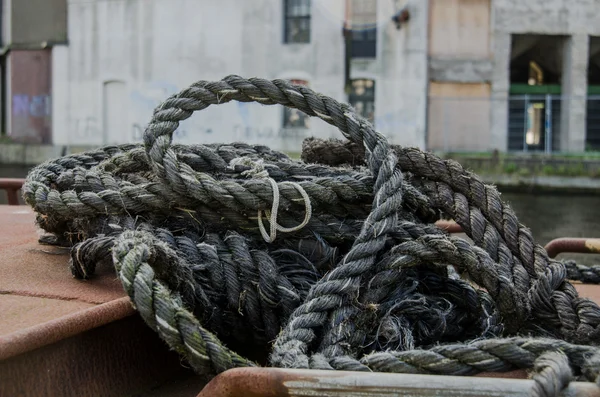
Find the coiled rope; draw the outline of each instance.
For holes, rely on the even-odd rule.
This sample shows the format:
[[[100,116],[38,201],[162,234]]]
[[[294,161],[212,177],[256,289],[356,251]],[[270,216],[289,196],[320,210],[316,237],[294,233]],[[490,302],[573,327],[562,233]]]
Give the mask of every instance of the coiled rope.
[[[567,279],[566,265],[549,257],[494,189],[456,163],[413,148],[391,147],[387,140],[349,106],[286,81],[229,76],[218,82],[199,81],[159,105],[146,129],[143,144],[112,146],[47,162],[31,170],[23,189],[25,201],[35,209],[39,226],[49,233],[42,242],[71,246],[71,270],[76,277],[89,278],[99,263],[111,263],[143,320],[200,373],[215,374],[234,367],[266,364],[279,367],[463,375],[532,367],[536,386],[531,395],[556,395],[573,378],[597,381],[599,369],[600,307],[579,295]],[[179,124],[195,111],[232,100],[293,107],[336,126],[350,142],[306,140],[302,163],[266,147],[242,144],[172,145],[172,137]],[[447,234],[432,224],[443,215],[457,221],[474,243]],[[270,233],[263,226],[263,212],[269,221]]]

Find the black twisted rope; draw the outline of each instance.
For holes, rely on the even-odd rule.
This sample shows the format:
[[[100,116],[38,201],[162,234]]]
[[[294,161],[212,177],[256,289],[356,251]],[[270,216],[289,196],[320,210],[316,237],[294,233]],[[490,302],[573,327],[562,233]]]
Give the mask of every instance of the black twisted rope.
[[[217,82],[201,81],[169,98],[157,108],[145,132],[143,145],[122,145],[62,158],[38,166],[31,172],[23,189],[25,200],[36,210],[40,227],[53,235],[44,242],[71,245],[71,268],[76,277],[91,277],[97,264],[112,263],[131,300],[148,325],[200,373],[217,373],[230,368],[267,362],[282,367],[467,375],[483,371],[501,371],[517,368],[534,368],[535,395],[556,395],[574,376],[596,381],[600,367],[597,363],[600,308],[591,301],[580,298],[567,279],[565,264],[550,259],[494,189],[453,162],[445,161],[416,149],[394,148],[349,106],[286,81],[229,77]],[[302,153],[306,164],[264,147],[241,144],[174,146],[171,138],[177,126],[195,111],[232,100],[293,107],[336,126],[350,142],[307,140]],[[287,233],[270,243],[262,240],[257,218],[276,207],[279,217],[269,219]],[[456,220],[476,244],[448,235],[431,224],[443,214]],[[367,168],[331,167],[346,163],[349,156]],[[303,228],[295,228],[305,216],[311,218]],[[471,278],[468,282],[459,278],[454,268]]]
[[[584,283],[593,284],[600,284],[600,265],[597,264],[593,265],[587,265],[579,264],[572,260],[568,260],[564,262],[570,281],[571,280],[576,280],[580,281]]]

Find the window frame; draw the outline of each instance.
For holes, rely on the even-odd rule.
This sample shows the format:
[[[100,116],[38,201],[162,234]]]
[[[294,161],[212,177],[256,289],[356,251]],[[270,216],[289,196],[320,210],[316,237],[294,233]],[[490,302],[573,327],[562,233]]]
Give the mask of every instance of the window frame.
[[[348,103],[354,108],[357,113],[366,119],[373,123],[375,122],[376,100],[376,89],[377,83],[375,79],[366,77],[363,78],[359,77],[353,79],[350,81],[351,89],[348,95]],[[361,80],[365,82],[369,81],[372,82],[372,87],[367,87],[365,92],[362,96],[354,93],[354,83]],[[372,104],[372,119],[363,113],[368,109],[367,103]],[[365,103],[365,111],[361,112],[356,107],[356,103],[360,101]]]
[[[360,13],[357,13],[353,4],[351,17],[353,24],[350,34],[351,34],[351,58],[356,59],[371,59],[377,57],[378,28],[377,27],[377,0],[372,0],[372,4],[374,8],[372,12],[366,13],[363,8]],[[358,20],[357,16],[365,16],[374,15],[374,22],[367,24],[361,24],[357,26],[354,22]]]
[[[308,44],[311,42],[312,30],[312,0],[283,0],[283,44]],[[290,21],[296,21],[299,20],[307,21],[308,25],[308,33],[306,41],[297,41],[293,40],[289,33],[290,33]],[[308,8],[307,14],[300,14],[298,15],[290,13],[291,4],[290,3],[295,1],[302,2],[306,2],[307,10]]]

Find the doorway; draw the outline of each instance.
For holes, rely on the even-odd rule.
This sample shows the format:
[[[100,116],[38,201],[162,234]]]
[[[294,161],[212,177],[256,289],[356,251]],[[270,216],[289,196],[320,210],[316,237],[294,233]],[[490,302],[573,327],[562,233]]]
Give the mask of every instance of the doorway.
[[[544,152],[549,153],[560,149],[560,124],[562,61],[562,49],[565,38],[561,36],[541,35],[513,35],[512,40],[510,71],[510,88],[508,120],[508,151]]]

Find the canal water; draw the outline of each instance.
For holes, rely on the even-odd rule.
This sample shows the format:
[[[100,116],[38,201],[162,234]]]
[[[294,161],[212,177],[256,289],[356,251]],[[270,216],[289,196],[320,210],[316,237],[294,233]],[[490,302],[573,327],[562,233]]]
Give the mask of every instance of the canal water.
[[[502,197],[513,209],[519,218],[520,222],[531,229],[534,237],[538,243],[544,245],[552,239],[560,237],[593,237],[600,238],[600,196],[567,195],[512,193],[503,193]],[[29,168],[0,165],[0,177],[24,178]],[[573,258],[584,263],[595,262],[600,263],[600,258],[596,255],[577,255]],[[6,204],[5,192],[0,191],[0,204]]]

